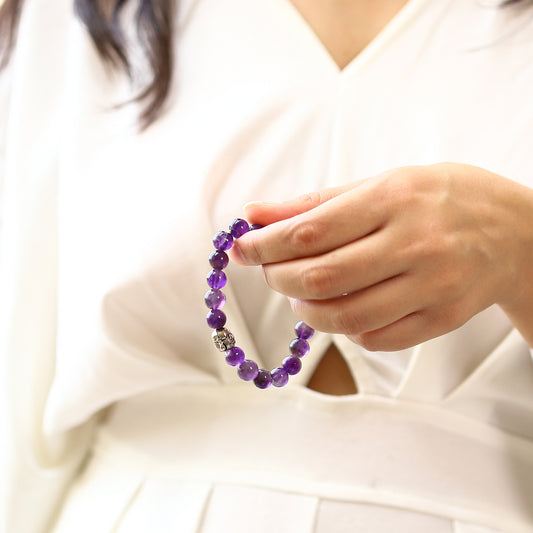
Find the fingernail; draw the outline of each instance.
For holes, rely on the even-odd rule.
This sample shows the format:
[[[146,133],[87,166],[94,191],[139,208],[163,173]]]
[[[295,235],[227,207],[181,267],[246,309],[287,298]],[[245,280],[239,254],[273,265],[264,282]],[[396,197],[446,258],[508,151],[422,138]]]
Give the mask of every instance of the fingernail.
[[[243,211],[251,207],[272,207],[276,205],[278,205],[274,202],[253,201],[249,201],[251,202],[247,202],[243,207]]]
[[[297,299],[292,297],[288,297],[288,300],[290,305],[293,312],[297,312],[296,311],[301,301]]]

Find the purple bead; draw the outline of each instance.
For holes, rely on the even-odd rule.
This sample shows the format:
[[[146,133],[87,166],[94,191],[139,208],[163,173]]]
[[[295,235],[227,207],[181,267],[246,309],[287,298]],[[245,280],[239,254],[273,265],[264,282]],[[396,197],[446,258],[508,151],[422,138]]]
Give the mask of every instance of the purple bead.
[[[293,356],[289,356],[282,360],[282,368],[290,375],[294,375],[298,373],[302,368],[302,364],[301,360],[297,357]]]
[[[236,346],[226,351],[226,361],[229,365],[234,366],[238,366],[242,364],[245,359],[245,355],[244,351],[240,348]]]
[[[289,349],[293,355],[299,357],[303,357],[308,354],[310,349],[309,345],[307,341],[303,339],[295,339],[290,342]]]
[[[216,289],[212,289],[207,291],[204,297],[205,305],[210,309],[218,309],[222,308],[225,304],[226,300],[226,295],[221,291]]]
[[[264,226],[260,224],[251,224],[250,227],[250,231],[259,230],[257,229],[262,229]]]
[[[302,321],[299,321],[295,326],[295,332],[298,338],[301,339],[308,339],[312,337],[315,332],[315,330]]]
[[[209,262],[211,266],[215,269],[220,270],[224,269],[229,263],[229,257],[224,251],[220,251],[216,250],[210,254],[209,258]]]
[[[272,377],[269,371],[264,369],[260,369],[257,375],[254,380],[254,384],[259,388],[261,389],[265,389],[269,387],[272,383]]]
[[[207,280],[208,286],[214,289],[221,289],[227,284],[227,279],[226,274],[221,270],[215,269],[211,270],[207,276]]]
[[[224,231],[219,231],[221,232],[216,233],[213,239],[213,244],[216,250],[222,251],[226,251],[232,248],[233,242],[233,237],[231,234]]]
[[[231,224],[229,228],[232,235],[235,239],[237,239],[249,231],[250,231],[250,227],[247,221],[243,219],[237,218]]]
[[[239,366],[238,369],[238,374],[241,379],[245,381],[251,381],[255,379],[258,374],[259,369],[257,364],[252,360],[245,359]]]
[[[287,371],[282,368],[276,368],[269,373],[271,373],[272,383],[275,387],[282,387],[287,384],[289,379],[289,375]]]
[[[213,329],[220,329],[225,325],[226,321],[226,316],[221,310],[217,309],[212,309],[214,310],[210,310],[206,317],[208,326]]]

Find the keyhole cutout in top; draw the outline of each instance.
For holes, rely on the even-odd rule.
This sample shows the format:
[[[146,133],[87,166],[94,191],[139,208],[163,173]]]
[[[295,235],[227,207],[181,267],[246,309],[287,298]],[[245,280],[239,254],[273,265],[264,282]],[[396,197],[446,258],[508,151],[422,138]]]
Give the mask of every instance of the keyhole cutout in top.
[[[307,385],[308,388],[321,393],[333,395],[352,395],[358,393],[358,389],[346,362],[334,344],[332,344],[327,351],[319,363]]]

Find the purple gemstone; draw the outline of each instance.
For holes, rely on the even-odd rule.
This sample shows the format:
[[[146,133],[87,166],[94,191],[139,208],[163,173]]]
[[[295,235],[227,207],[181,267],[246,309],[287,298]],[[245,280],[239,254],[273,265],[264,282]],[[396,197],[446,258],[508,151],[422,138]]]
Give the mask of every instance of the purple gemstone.
[[[293,355],[299,357],[303,357],[308,354],[310,349],[309,345],[307,341],[303,339],[295,339],[290,342],[289,349]]]
[[[265,389],[269,387],[272,383],[272,377],[269,371],[264,369],[260,369],[257,375],[254,380],[254,384],[259,388],[261,389]]]
[[[249,231],[250,231],[250,227],[247,221],[243,219],[237,218],[231,224],[229,228],[232,235],[235,239],[237,239]]]
[[[211,270],[207,276],[207,280],[208,286],[214,289],[221,289],[225,286],[227,282],[227,278],[225,273],[221,270],[213,269],[215,270]]]
[[[213,329],[220,329],[225,325],[226,321],[226,316],[220,309],[214,309],[209,311],[206,318],[208,326]]]
[[[224,251],[220,251],[216,250],[210,254],[209,258],[209,262],[211,266],[215,269],[220,270],[224,269],[229,263],[229,257]]]
[[[226,301],[226,297],[224,293],[220,290],[214,289],[210,289],[212,290],[207,291],[204,297],[205,305],[210,309],[220,309],[225,305]]]
[[[245,355],[244,351],[240,348],[236,346],[226,351],[226,361],[229,365],[234,366],[238,366],[245,361]]]
[[[251,224],[250,227],[250,231],[259,230],[257,229],[262,229],[264,226],[260,224]]]
[[[272,384],[276,387],[282,387],[287,384],[289,379],[289,375],[287,371],[282,368],[277,368],[271,371]]]
[[[289,356],[282,360],[282,368],[290,375],[294,375],[298,373],[302,368],[302,364],[301,360],[297,357],[293,356]]]
[[[238,369],[238,374],[241,379],[245,381],[253,381],[258,374],[258,365],[252,360],[245,359],[239,366]]]
[[[216,250],[222,251],[226,251],[232,248],[233,242],[233,237],[231,234],[224,231],[219,231],[221,232],[217,232],[213,238],[213,243]]]
[[[302,321],[299,321],[295,326],[295,332],[298,338],[300,339],[304,339],[305,340],[311,338],[315,332],[315,330]]]

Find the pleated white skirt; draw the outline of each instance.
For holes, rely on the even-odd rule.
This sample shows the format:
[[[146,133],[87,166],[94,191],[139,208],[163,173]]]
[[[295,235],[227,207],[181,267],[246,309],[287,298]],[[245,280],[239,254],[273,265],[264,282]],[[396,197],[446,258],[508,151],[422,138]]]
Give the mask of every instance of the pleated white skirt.
[[[533,451],[527,442],[433,407],[374,397],[333,398],[297,387],[280,390],[250,392],[250,387],[206,386],[160,390],[118,403],[108,420],[101,426],[88,461],[73,484],[51,533],[321,533],[486,533],[495,532],[524,533],[533,531],[530,504],[522,495],[533,486]]]

